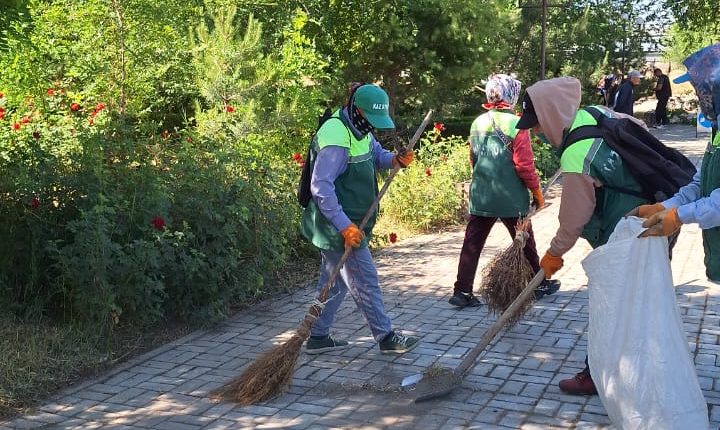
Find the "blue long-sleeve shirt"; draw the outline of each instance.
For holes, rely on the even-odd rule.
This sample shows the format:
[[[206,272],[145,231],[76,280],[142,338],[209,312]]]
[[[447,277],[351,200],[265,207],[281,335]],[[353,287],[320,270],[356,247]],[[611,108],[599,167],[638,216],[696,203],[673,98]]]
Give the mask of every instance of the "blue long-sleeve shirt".
[[[313,198],[321,212],[339,232],[350,226],[352,222],[344,212],[335,192],[335,180],[346,171],[349,160],[349,149],[340,146],[328,145],[321,149],[317,154],[310,187]],[[371,134],[371,150],[373,154],[376,169],[388,169],[392,167],[393,153],[384,149],[376,139]],[[350,125],[350,130],[357,138],[361,137],[360,133],[356,130],[348,120],[344,122]],[[339,113],[347,119],[347,109],[342,109]]]
[[[720,226],[720,188],[713,190],[709,196],[702,198],[700,191],[700,184],[701,172],[699,168],[691,183],[683,187],[671,198],[661,203],[667,208],[677,208],[679,220],[684,224],[691,223],[698,223],[701,229],[707,229]]]

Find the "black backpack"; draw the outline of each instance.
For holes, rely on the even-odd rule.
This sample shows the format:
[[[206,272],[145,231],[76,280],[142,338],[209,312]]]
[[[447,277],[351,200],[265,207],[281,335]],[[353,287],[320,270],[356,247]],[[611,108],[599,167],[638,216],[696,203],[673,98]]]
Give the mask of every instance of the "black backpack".
[[[322,115],[318,117],[318,126],[310,141],[302,170],[297,192],[298,203],[304,208],[306,208],[312,198],[310,187],[315,161],[315,153],[312,148],[315,135],[322,125],[331,118],[333,113],[330,108],[327,108]]]
[[[682,187],[690,183],[696,172],[694,164],[680,152],[665,145],[647,130],[640,125],[627,118],[611,118],[604,115],[597,107],[587,107],[583,109],[591,114],[598,124],[594,126],[581,126],[569,133],[564,140],[563,149],[581,140],[591,138],[602,138],[622,159],[642,189],[641,193],[620,187],[606,186],[607,188],[646,199],[652,202],[659,202],[671,197]]]

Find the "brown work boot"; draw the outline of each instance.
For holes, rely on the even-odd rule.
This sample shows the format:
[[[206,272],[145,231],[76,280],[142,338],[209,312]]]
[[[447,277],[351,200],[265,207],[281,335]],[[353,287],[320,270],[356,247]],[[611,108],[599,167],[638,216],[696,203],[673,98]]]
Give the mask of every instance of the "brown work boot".
[[[559,386],[562,391],[568,394],[577,395],[594,395],[598,393],[590,374],[584,371],[581,371],[571,378],[562,380],[559,382]]]

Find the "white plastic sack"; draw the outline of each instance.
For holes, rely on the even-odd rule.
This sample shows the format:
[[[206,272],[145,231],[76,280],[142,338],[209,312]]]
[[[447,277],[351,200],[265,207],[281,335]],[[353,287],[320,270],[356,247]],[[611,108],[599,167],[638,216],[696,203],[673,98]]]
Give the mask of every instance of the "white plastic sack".
[[[643,231],[641,219],[632,217],[620,221],[607,244],[596,249],[581,262],[588,276],[589,304],[589,329],[588,352],[591,373],[603,404],[613,424],[623,430],[647,429],[658,430],[704,430],[709,428],[707,405],[700,388],[676,301],[668,255],[667,239],[658,237],[638,239],[637,235]]]

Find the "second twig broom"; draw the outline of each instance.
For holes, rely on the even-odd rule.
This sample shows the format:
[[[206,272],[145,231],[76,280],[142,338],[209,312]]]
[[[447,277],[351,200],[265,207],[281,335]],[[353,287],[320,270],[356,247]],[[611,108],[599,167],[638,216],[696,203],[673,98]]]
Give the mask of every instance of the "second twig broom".
[[[525,288],[534,275],[531,267],[524,254],[524,250],[530,226],[530,219],[537,211],[533,209],[528,216],[519,220],[516,227],[516,234],[512,244],[494,256],[482,271],[483,278],[480,289],[480,294],[490,310],[498,314],[504,312],[515,300]],[[532,305],[534,296],[529,295],[527,300],[520,304],[517,311],[507,320],[507,325],[511,326],[518,322]],[[549,180],[544,189],[543,194],[547,192],[548,188],[554,183],[561,173],[559,169]]]
[[[289,340],[268,350],[253,361],[241,375],[212,393],[213,396],[236,402],[242,405],[248,405],[263,401],[281,393],[289,384],[292,378],[295,364],[303,343],[309,337],[311,328],[317,318],[321,314],[324,304],[328,298],[330,289],[335,282],[341,268],[351,252],[351,248],[346,248],[343,255],[320,292],[316,300],[310,307],[305,316]],[[380,200],[383,196],[395,176],[400,169],[399,165],[392,169],[371,206],[368,210],[358,228],[362,231],[377,207]],[[408,144],[408,149],[412,150],[430,121],[432,110],[426,114],[423,121]]]

